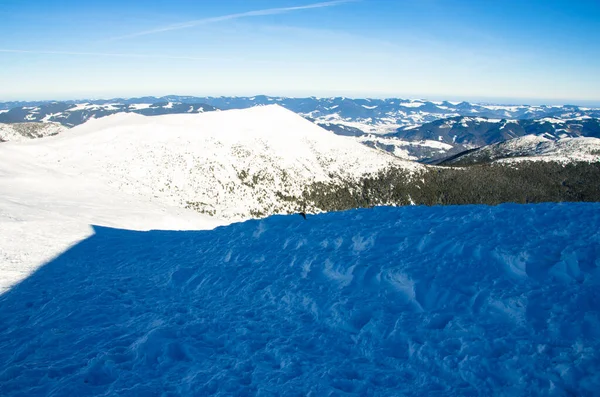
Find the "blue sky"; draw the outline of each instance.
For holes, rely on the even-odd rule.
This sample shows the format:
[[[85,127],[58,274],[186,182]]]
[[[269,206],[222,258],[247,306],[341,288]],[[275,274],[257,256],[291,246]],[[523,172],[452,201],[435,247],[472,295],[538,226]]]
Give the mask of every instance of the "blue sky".
[[[245,95],[328,96],[332,95],[386,97],[392,96],[443,99],[495,100],[501,102],[600,103],[600,2],[596,0],[452,0],[364,0],[360,1],[262,0],[148,0],[144,1],[0,0],[0,100],[31,99],[54,99],[176,94],[187,95]]]

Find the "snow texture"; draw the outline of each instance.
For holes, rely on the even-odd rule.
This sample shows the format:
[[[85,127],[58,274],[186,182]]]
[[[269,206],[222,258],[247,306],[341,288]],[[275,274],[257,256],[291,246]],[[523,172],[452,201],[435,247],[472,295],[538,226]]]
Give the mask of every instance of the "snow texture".
[[[60,255],[0,297],[0,396],[124,395],[133,396],[217,395],[412,396],[493,395],[497,396],[556,395],[594,396],[600,389],[600,204],[544,204],[526,205],[379,208],[309,216],[307,221],[296,215],[254,220],[206,231],[129,231],[94,226],[94,234]]]

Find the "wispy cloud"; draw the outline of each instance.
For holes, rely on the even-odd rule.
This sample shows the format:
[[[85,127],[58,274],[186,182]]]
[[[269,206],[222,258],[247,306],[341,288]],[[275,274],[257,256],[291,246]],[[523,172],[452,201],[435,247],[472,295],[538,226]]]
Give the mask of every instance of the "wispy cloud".
[[[144,58],[164,59],[183,60],[200,60],[202,61],[227,60],[231,61],[235,59],[232,59],[204,57],[182,56],[172,56],[160,54],[147,54],[125,53],[113,53],[91,52],[54,51],[50,50],[31,50],[9,49],[0,49],[0,53],[13,53],[30,54],[53,55],[91,56],[104,57]]]
[[[314,9],[337,6],[349,3],[361,1],[362,0],[335,0],[299,6],[275,8],[251,11],[220,16],[200,19],[159,27],[152,29],[133,33],[121,36],[109,38],[107,41],[113,41],[149,35],[165,32],[186,29],[201,25],[246,18],[272,15],[281,14],[304,10]]]

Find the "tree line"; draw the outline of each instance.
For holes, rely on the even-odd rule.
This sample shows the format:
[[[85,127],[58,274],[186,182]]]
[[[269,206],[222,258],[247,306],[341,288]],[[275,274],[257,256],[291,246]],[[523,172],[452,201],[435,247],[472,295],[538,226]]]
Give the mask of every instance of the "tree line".
[[[302,197],[297,199],[301,207],[324,211],[331,211],[369,207],[380,205],[446,205],[520,203],[600,201],[600,163],[574,163],[562,164],[554,162],[521,162],[510,164],[485,164],[460,167],[428,167],[425,171],[413,173],[400,169],[390,169],[356,181],[347,181],[341,184],[314,183],[304,191]]]

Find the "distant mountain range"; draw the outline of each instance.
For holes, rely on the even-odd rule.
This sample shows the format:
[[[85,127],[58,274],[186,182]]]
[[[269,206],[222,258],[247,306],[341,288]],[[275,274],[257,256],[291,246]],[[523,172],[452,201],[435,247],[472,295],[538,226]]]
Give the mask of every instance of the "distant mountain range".
[[[404,142],[439,142],[440,150],[421,151],[419,158],[421,160],[429,159],[431,161],[468,150],[529,135],[539,136],[549,140],[580,137],[593,137],[600,138],[600,119],[585,115],[563,119],[546,117],[539,119],[522,119],[518,120],[504,119],[492,119],[480,117],[461,116],[427,123],[420,126],[400,128],[396,133],[389,134],[384,137],[370,137],[375,146],[380,143],[397,144],[404,145]]]
[[[130,112],[151,116],[167,114],[196,113],[216,110],[215,107],[203,103],[195,104],[166,102],[148,103],[96,103],[106,101],[93,101],[81,103],[59,102],[51,102],[34,105],[21,106],[8,109],[0,110],[0,123],[43,122],[56,122],[68,127],[79,125],[91,119],[104,117],[115,113]]]
[[[0,103],[0,123],[47,122],[59,123],[66,127],[73,127],[93,118],[98,118],[121,112],[132,112],[150,116],[167,114],[198,113],[218,110],[239,109],[272,104],[277,104],[300,115],[335,134],[354,137],[363,144],[388,151],[403,159],[427,162],[435,162],[467,150],[532,134],[554,140],[569,137],[600,137],[600,109],[581,107],[573,105],[549,106],[476,104],[465,102],[436,102],[421,100],[393,98],[385,99],[319,98],[313,97],[299,98],[259,96],[249,97],[214,97],[166,96],[123,99],[67,101],[10,102]]]
[[[574,105],[548,106],[475,104],[466,102],[436,102],[421,100],[393,98],[387,99],[355,99],[342,97],[324,98],[311,97],[299,98],[259,96],[249,97],[213,97],[166,96],[162,97],[119,98],[100,100],[11,102],[0,103],[0,110],[10,110],[0,114],[0,122],[41,121],[56,121],[69,126],[80,124],[86,120],[85,116],[78,118],[59,117],[65,114],[81,113],[90,117],[94,114],[99,116],[121,111],[133,111],[146,110],[142,114],[182,113],[196,110],[201,106],[207,111],[217,108],[222,110],[247,108],[262,105],[277,104],[320,123],[329,123],[357,128],[366,133],[387,133],[401,127],[422,124],[440,119],[459,116],[516,119],[534,119],[546,117],[571,118],[583,116],[600,117],[600,109],[580,107]],[[194,106],[194,110],[190,110],[190,106]]]

